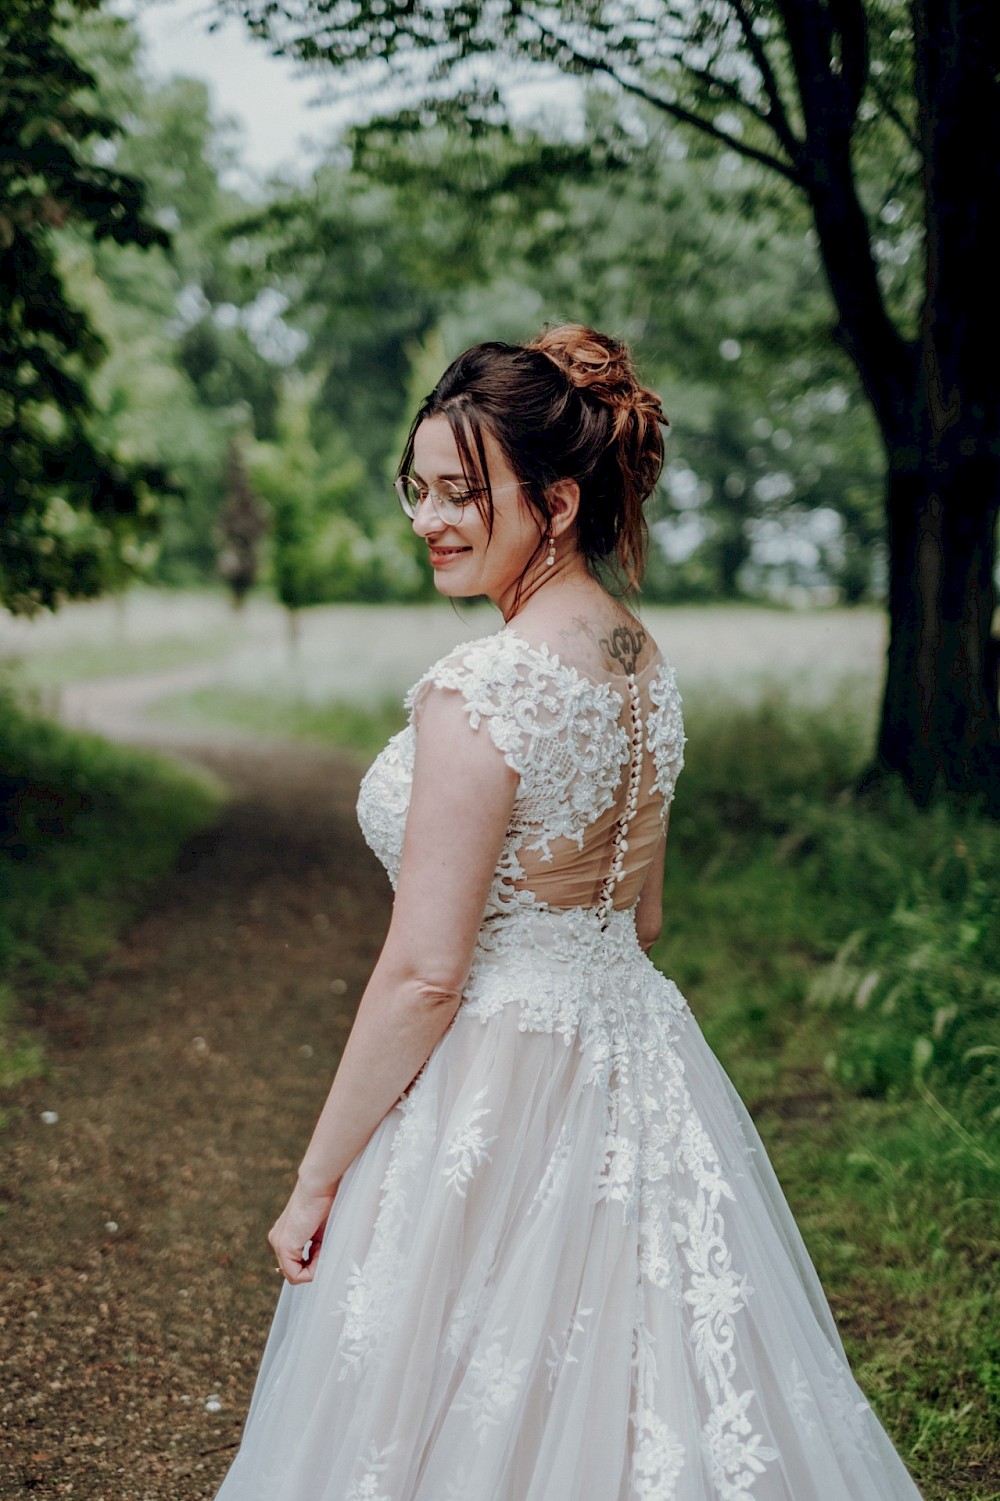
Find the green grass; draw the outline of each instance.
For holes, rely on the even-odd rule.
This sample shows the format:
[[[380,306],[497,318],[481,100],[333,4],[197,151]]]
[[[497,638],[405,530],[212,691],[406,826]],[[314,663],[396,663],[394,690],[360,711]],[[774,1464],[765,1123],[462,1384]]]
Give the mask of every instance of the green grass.
[[[684,989],[714,1049],[750,1105],[830,1298],[858,1377],[929,1501],[995,1501],[1000,1489],[1000,1320],[994,1290],[1000,1255],[1000,1168],[995,1079],[997,931],[990,919],[1000,881],[1000,832],[993,824],[941,807],[919,814],[902,795],[855,800],[850,790],[863,761],[871,724],[849,696],[823,709],[801,709],[777,694],[752,708],[718,708],[689,695],[687,761],[671,816],[663,937],[653,955]],[[189,696],[187,713],[261,732],[324,739],[371,756],[402,721],[397,705],[373,711],[205,693]]]
[[[222,628],[196,638],[189,635],[166,636],[152,640],[141,640],[61,642],[57,646],[36,649],[22,657],[18,663],[20,673],[26,683],[37,689],[53,689],[86,680],[141,674],[220,659],[232,649],[236,632]]]
[[[1000,929],[995,894],[1000,888],[1000,833],[995,824],[941,806],[921,814],[895,793],[859,802],[848,791],[864,757],[858,726],[837,706],[807,713],[775,699],[752,710],[720,712],[695,703],[689,707],[687,761],[671,818],[663,937],[653,955],[686,992],[714,1049],[751,1107],[833,1304],[858,1377],[930,1501],[960,1496],[982,1501],[1000,1494],[1000,1318],[993,1293],[1000,1256],[1000,1129],[998,1103]]]
[[[314,702],[298,697],[277,695],[270,697],[220,685],[159,699],[151,712],[155,719],[189,729],[233,729],[252,735],[319,742],[352,750],[371,760],[390,736],[400,729],[406,720],[399,701],[391,701],[373,708],[342,702]]]
[[[96,737],[72,732],[39,716],[7,686],[0,686],[0,976],[0,1084],[7,1086],[38,1073],[45,1066],[38,1033],[23,1031],[24,1022],[64,1012],[96,963],[110,948],[154,882],[170,869],[184,840],[211,819],[221,794],[208,780],[152,755],[114,746]]]

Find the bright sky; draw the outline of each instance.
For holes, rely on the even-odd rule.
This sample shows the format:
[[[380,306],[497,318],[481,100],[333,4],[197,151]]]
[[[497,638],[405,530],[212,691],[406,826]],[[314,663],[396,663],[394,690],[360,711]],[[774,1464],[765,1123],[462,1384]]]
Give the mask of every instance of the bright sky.
[[[120,9],[137,21],[146,46],[146,64],[152,74],[164,77],[177,74],[205,79],[211,87],[217,114],[236,118],[244,140],[244,158],[251,172],[261,175],[282,169],[302,172],[303,157],[312,158],[308,142],[324,142],[347,120],[344,106],[314,103],[321,93],[320,81],[286,60],[273,57],[264,44],[251,38],[246,28],[235,20],[225,20],[214,33],[208,30],[209,22],[217,19],[217,11],[205,0],[123,0]]]
[[[146,45],[146,65],[153,74],[163,77],[178,74],[202,78],[211,85],[217,114],[234,117],[242,130],[245,162],[252,175],[262,176],[274,172],[303,175],[317,150],[372,101],[352,110],[348,103],[320,102],[330,70],[307,74],[301,66],[275,57],[236,20],[224,20],[214,33],[207,28],[218,16],[210,0],[118,0],[118,9],[136,20]],[[541,108],[558,113],[563,126],[579,112],[581,94],[576,81],[551,77],[507,85],[508,101],[517,114],[532,114]]]

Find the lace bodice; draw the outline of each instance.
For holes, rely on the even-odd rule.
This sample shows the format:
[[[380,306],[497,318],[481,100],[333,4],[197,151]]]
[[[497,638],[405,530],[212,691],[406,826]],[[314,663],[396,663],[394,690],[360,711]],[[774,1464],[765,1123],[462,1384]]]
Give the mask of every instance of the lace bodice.
[[[446,655],[409,693],[410,719],[365,776],[358,807],[366,838],[397,881],[421,714],[431,694],[460,694],[471,734],[487,734],[517,777],[515,801],[461,1001],[442,1039],[341,1179],[314,1282],[285,1290],[238,1460],[218,1501],[523,1501],[689,1501],[806,1501],[920,1501],[848,1372],[830,1314],[749,1120],[700,1035],[676,986],[651,963],[638,942],[634,906],[682,764],[684,738],[674,674],[659,657],[641,673],[599,681],[507,628]],[[454,703],[449,731],[466,733]]]
[[[679,694],[672,668],[659,656],[639,673],[596,679],[543,647],[529,643],[510,628],[458,647],[436,663],[406,695],[411,720],[376,759],[362,783],[358,807],[361,830],[396,886],[414,763],[415,739],[422,707],[431,691],[448,690],[461,694],[471,729],[485,730],[519,779],[515,803],[486,908],[485,923],[523,907],[590,908],[605,914],[634,904],[658,841],[683,761],[684,738]]]

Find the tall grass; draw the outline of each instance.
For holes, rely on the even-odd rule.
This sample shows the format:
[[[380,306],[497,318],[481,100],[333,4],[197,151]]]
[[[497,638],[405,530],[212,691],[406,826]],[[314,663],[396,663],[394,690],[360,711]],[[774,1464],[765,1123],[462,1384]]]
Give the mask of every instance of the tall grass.
[[[843,1085],[860,1095],[896,1099],[936,1087],[979,1132],[991,1138],[1000,1125],[1000,903],[1000,832],[994,822],[942,805],[919,812],[896,787],[858,801],[851,790],[865,753],[856,722],[836,707],[806,711],[774,697],[755,709],[720,712],[696,703],[689,715],[688,767],[683,774],[672,819],[667,884],[667,927],[685,941],[670,944],[670,957],[695,984],[706,967],[714,975],[713,1013],[728,996],[744,1018],[749,988],[756,993],[754,1008],[778,1027],[813,1010],[825,1013],[829,1042],[827,1065]],[[785,973],[777,996],[762,985],[771,969]],[[746,933],[746,950],[722,938],[721,928]],[[718,973],[735,956],[734,974]]]
[[[653,956],[680,984],[720,1058],[750,1106],[824,1282],[859,1379],[930,1501],[994,1501],[1000,1490],[1000,1319],[995,1291],[1000,1255],[1000,1143],[998,1139],[998,929],[995,894],[1000,888],[1000,830],[990,822],[941,806],[920,813],[897,791],[858,801],[851,790],[864,762],[870,728],[847,696],[822,708],[806,708],[775,692],[749,709],[689,696],[687,761],[671,814],[662,936]],[[370,755],[400,723],[398,704],[371,712],[341,703],[319,706],[201,694],[171,706],[198,721],[325,740]]]
[[[665,893],[665,932],[654,956],[685,990],[711,1042],[753,1111],[827,1289],[859,1377],[930,1501],[961,1496],[977,1501],[1000,1496],[1000,1319],[993,1291],[1000,1258],[1000,992],[1000,921],[1000,829],[986,820],[942,806],[920,813],[895,789],[859,802],[850,792],[867,748],[859,725],[842,705],[807,711],[777,697],[750,710],[694,702],[689,706],[687,759],[671,818]]]
[[[72,732],[45,719],[8,684],[0,684],[0,1082],[8,1084],[39,1070],[43,1057],[38,1035],[21,1031],[23,1021],[65,1005],[134,914],[154,881],[170,869],[185,838],[211,818],[220,794],[208,781],[152,755],[117,747],[96,737]]]

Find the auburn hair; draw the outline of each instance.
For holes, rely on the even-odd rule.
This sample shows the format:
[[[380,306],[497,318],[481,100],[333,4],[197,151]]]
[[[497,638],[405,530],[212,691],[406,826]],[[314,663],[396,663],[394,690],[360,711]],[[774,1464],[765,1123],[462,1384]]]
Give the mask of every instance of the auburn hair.
[[[589,566],[612,565],[627,589],[639,589],[649,539],[643,508],[659,477],[665,456],[661,428],[667,424],[658,395],[639,383],[626,344],[577,323],[551,327],[526,343],[485,342],[468,349],[451,364],[415,415],[397,473],[408,473],[412,464],[416,431],[424,420],[442,415],[449,421],[469,488],[481,492],[480,509],[492,534],[493,502],[484,438],[487,431],[497,443],[540,522],[539,554],[543,549],[551,515],[547,491],[557,479],[569,478],[579,485],[580,503],[576,524],[578,545]]]

